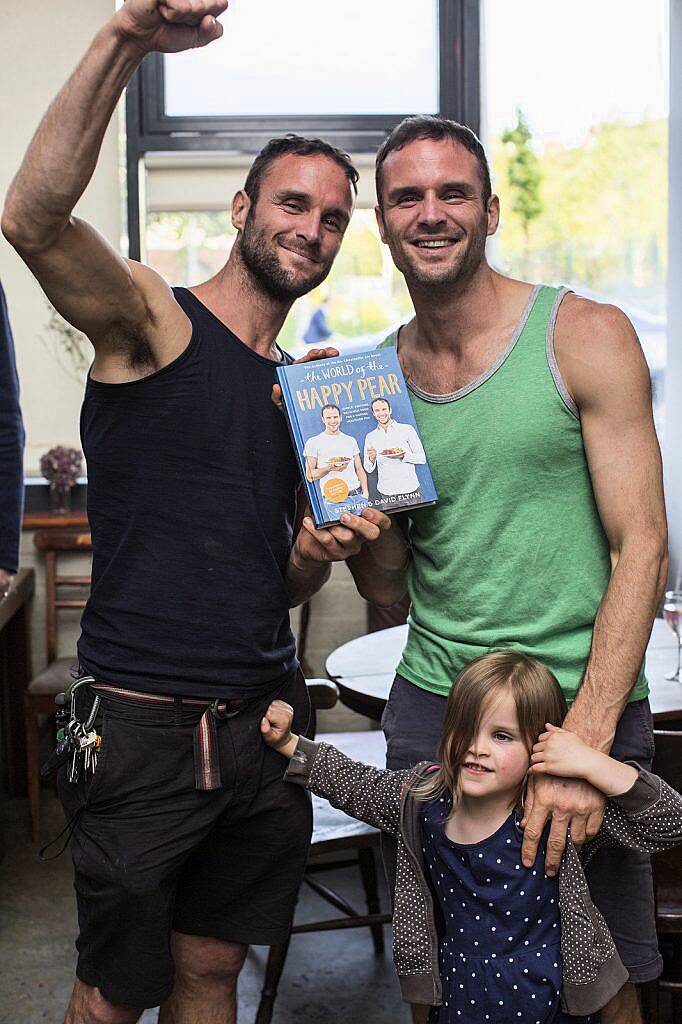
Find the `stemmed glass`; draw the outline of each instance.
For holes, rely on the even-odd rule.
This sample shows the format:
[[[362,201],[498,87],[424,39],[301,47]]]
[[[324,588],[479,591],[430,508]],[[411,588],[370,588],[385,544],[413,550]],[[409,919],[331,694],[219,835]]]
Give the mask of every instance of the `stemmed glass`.
[[[681,669],[682,653],[682,590],[674,590],[666,592],[663,611],[666,622],[677,638],[678,644],[678,654],[676,671],[665,675],[666,680],[682,682],[682,673]]]

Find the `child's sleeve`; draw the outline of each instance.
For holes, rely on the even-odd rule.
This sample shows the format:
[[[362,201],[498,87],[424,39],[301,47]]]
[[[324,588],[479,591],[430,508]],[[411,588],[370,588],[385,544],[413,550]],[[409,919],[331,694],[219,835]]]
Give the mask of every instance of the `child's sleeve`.
[[[333,806],[342,810],[349,815],[383,831],[396,836],[400,833],[400,807],[402,790],[413,771],[390,771],[354,761],[330,744],[313,742],[304,737],[299,737],[298,745],[289,763],[284,780],[304,786],[319,796],[326,798]]]
[[[682,797],[659,777],[642,769],[634,762],[629,762],[639,771],[638,777],[630,790],[619,796],[609,798],[600,832],[584,849],[583,854],[586,859],[601,845],[625,846],[653,853],[673,847],[682,842]]]

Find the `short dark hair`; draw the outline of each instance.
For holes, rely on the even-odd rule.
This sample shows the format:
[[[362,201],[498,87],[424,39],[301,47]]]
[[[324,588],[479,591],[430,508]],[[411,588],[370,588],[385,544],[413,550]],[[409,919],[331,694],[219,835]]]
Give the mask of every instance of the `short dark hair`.
[[[263,178],[270,166],[281,157],[291,154],[304,157],[309,156],[326,156],[342,168],[356,195],[359,173],[346,153],[319,138],[307,138],[290,133],[283,137],[272,139],[261,149],[250,168],[244,186],[244,190],[254,205],[257,201]]]
[[[321,410],[322,417],[324,412],[328,409],[336,410],[341,416],[341,411],[339,406],[334,404],[326,404]]]
[[[389,410],[392,410],[392,407],[389,401],[385,398],[381,397],[376,397],[378,398],[373,399],[369,407],[373,409],[373,408],[376,403],[381,402],[385,403],[388,406]]]
[[[477,160],[483,188],[482,195],[484,207],[492,195],[492,190],[489,166],[483,146],[474,132],[466,126],[438,115],[420,115],[407,117],[396,126],[382,144],[377,154],[375,168],[376,193],[379,207],[382,203],[381,194],[383,164],[390,153],[400,150],[413,141],[430,139],[435,141],[450,140],[462,146],[470,152]]]

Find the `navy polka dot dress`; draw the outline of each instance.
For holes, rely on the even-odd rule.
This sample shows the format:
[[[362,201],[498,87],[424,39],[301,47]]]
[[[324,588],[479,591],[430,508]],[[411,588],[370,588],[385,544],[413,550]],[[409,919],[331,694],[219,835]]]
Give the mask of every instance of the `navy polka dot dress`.
[[[445,835],[445,820],[452,802],[445,798],[425,804],[422,820],[422,848],[432,887],[446,926],[441,943],[440,963],[443,986],[443,1006],[432,1009],[431,1024],[547,1024],[565,1019],[559,1008],[562,973],[557,878],[547,878],[543,869],[548,833],[546,829],[534,869],[525,869],[521,859],[522,834],[513,813],[493,835],[475,845],[456,844]]]

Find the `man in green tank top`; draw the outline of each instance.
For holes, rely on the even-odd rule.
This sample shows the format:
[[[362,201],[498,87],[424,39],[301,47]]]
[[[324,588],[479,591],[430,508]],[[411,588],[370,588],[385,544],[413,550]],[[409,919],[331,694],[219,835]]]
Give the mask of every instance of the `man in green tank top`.
[[[470,130],[438,117],[407,118],[388,138],[377,155],[377,214],[381,236],[407,283],[417,315],[383,344],[397,346],[439,498],[437,505],[410,512],[405,532],[396,526],[348,562],[362,596],[385,607],[410,594],[409,635],[385,715],[389,767],[398,768],[435,756],[445,697],[461,665],[496,646],[513,645],[547,664],[559,678],[571,706],[566,725],[593,747],[649,765],[654,750],[643,657],[667,575],[666,528],[660,456],[652,419],[649,376],[636,334],[624,313],[561,289],[536,286],[500,275],[486,261],[486,239],[497,230],[500,212],[482,146]],[[588,873],[593,899],[606,918],[631,981],[605,1007],[602,1024],[642,1024],[634,985],[657,977],[662,966],[656,943],[650,864],[639,855],[619,851],[617,863],[600,850]],[[572,841],[580,843],[598,832],[605,799],[585,783],[546,778],[531,783],[525,817],[524,864],[532,866],[545,823],[552,818],[546,870],[556,874],[570,824]]]

